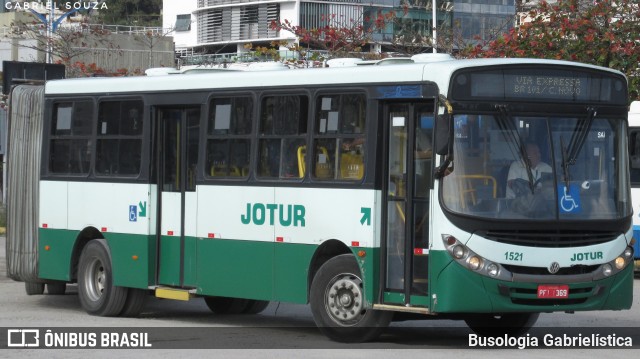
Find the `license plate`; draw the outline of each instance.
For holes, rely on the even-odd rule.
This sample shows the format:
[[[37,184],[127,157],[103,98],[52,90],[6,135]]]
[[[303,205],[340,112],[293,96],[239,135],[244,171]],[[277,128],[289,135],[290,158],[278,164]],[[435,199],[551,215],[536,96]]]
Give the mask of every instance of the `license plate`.
[[[539,285],[537,289],[537,298],[547,299],[564,299],[568,298],[569,294],[569,285]]]

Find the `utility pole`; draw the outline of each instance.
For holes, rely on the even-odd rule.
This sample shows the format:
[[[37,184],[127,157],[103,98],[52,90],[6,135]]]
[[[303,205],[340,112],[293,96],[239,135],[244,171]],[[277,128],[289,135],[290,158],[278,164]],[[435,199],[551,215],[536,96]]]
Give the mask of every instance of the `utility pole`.
[[[433,53],[437,53],[437,35],[436,8],[436,0],[432,0],[432,41]]]
[[[54,20],[55,12],[54,14],[55,7],[55,3],[48,3],[49,8],[48,9],[49,11],[48,18],[39,13],[33,9],[29,9],[31,13],[35,15],[46,27],[47,46],[46,47],[47,54],[46,55],[46,63],[53,63],[53,47],[52,40],[53,36],[61,22],[72,14],[76,13],[80,9],[74,9],[60,16],[58,19]]]

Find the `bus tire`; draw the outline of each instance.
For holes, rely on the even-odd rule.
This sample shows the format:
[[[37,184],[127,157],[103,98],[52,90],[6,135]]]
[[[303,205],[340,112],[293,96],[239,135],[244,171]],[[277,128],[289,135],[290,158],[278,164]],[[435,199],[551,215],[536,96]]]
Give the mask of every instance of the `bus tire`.
[[[148,291],[143,289],[133,288],[129,288],[126,300],[122,310],[119,315],[125,317],[137,317],[141,313],[148,295]]]
[[[269,301],[259,300],[249,300],[249,302],[247,306],[242,313],[245,314],[258,314],[265,310],[268,306],[270,302]]]
[[[225,297],[219,297],[213,296],[211,297],[205,297],[204,299],[206,304],[213,313],[218,314],[242,314],[249,304],[249,300],[245,299]]]
[[[470,316],[465,319],[466,324],[477,334],[481,336],[491,336],[491,337],[507,335],[517,337],[524,335],[530,328],[534,326],[539,316],[539,313],[507,313],[503,314],[479,314]]]
[[[125,287],[113,286],[113,274],[111,261],[106,242],[102,239],[96,239],[89,242],[82,251],[79,262],[78,269],[78,294],[82,306],[90,315],[105,316],[116,316],[120,314],[125,304],[128,291]]]
[[[310,296],[310,305],[314,320],[320,331],[332,340],[346,343],[370,341],[378,337],[383,330],[387,327],[393,316],[392,312],[379,311],[370,309],[365,309],[364,305],[365,301],[363,286],[358,265],[351,254],[335,256],[323,264],[315,275],[311,285]]]
[[[44,283],[32,282],[25,282],[25,290],[27,295],[40,295],[44,293],[45,285]]]
[[[50,282],[46,283],[46,286],[48,294],[53,295],[64,295],[66,291],[66,282],[63,282],[58,281],[54,282]]]

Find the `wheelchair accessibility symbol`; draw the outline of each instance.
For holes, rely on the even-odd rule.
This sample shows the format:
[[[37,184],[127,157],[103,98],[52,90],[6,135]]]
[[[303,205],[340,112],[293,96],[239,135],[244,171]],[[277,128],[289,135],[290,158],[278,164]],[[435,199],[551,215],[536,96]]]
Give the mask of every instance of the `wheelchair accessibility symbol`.
[[[565,185],[558,185],[558,201],[561,213],[581,213],[580,198],[580,190],[577,185],[571,184],[568,189]]]
[[[138,215],[137,206],[135,205],[130,205],[129,208],[129,221],[132,222],[137,222]]]

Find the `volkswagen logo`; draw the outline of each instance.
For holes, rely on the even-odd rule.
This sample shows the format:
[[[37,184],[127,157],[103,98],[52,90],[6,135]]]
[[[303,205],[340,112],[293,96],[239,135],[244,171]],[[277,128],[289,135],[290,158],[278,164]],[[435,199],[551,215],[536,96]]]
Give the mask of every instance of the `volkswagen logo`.
[[[557,262],[552,262],[548,268],[549,273],[554,274],[556,274],[560,269],[560,264]]]

